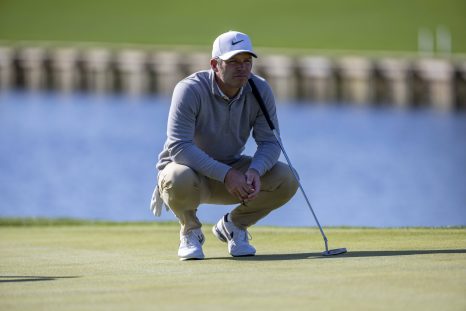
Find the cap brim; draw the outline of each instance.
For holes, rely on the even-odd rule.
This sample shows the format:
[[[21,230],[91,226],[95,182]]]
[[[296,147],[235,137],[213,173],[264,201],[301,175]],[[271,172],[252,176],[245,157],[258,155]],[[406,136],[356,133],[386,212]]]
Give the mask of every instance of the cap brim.
[[[257,58],[258,56],[253,52],[249,50],[233,50],[235,51],[231,51],[219,56],[219,58],[223,60],[227,60],[236,55],[240,53],[248,53],[252,55],[253,57]]]

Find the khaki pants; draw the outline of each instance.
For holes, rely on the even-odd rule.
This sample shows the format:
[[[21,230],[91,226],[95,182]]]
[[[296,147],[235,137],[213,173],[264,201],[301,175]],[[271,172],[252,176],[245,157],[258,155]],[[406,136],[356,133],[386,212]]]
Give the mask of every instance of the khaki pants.
[[[209,178],[198,173],[187,166],[171,162],[159,173],[158,180],[159,191],[164,202],[176,215],[181,225],[181,233],[185,234],[191,230],[202,226],[196,215],[197,208],[201,204],[239,204],[231,213],[231,219],[236,226],[244,229],[254,224],[273,210],[280,207],[290,200],[297,190],[298,184],[288,165],[279,162],[261,177],[261,189],[256,199],[243,203],[237,198],[230,194],[223,183]],[[231,166],[245,173],[248,168],[252,158],[245,156]]]

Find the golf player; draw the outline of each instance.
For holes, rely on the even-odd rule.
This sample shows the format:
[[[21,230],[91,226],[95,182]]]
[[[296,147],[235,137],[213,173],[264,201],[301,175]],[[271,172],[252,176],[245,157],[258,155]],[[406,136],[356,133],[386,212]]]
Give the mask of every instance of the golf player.
[[[151,208],[155,215],[160,215],[163,205],[175,214],[181,226],[178,255],[181,260],[205,258],[202,248],[205,238],[201,228],[202,224],[196,215],[199,204],[238,204],[231,212],[223,216],[212,229],[213,234],[221,241],[227,243],[229,254],[233,256],[254,256],[257,250],[249,243],[249,235],[247,229],[272,211],[282,206],[291,199],[298,189],[298,184],[288,165],[278,161],[280,153],[280,147],[269,127],[249,84],[247,79],[253,79],[264,101],[275,127],[278,129],[275,101],[269,84],[262,78],[252,73],[253,58],[257,58],[248,35],[234,30],[218,35],[213,44],[210,70],[199,71],[180,81],[174,89],[168,118],[167,138],[157,163],[158,175],[157,186],[152,197]],[[252,157],[241,154],[251,133],[257,145],[257,149]]]

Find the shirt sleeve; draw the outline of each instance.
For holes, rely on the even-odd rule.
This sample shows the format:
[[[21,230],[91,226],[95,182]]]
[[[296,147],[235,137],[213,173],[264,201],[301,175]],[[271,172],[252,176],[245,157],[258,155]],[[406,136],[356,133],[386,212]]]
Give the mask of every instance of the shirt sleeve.
[[[169,113],[167,128],[167,148],[171,159],[176,163],[188,166],[201,174],[213,179],[223,182],[228,171],[231,167],[214,159],[197,147],[194,141],[196,118],[200,105],[200,96],[187,83],[179,82],[174,90]]]
[[[253,137],[257,145],[257,148],[249,167],[257,170],[261,176],[273,167],[277,162],[279,158],[281,150],[271,129],[270,128],[262,111],[260,110],[253,126]],[[255,81],[271,119],[278,133],[279,133],[279,127],[275,103],[274,96],[269,85],[265,80],[255,79]]]

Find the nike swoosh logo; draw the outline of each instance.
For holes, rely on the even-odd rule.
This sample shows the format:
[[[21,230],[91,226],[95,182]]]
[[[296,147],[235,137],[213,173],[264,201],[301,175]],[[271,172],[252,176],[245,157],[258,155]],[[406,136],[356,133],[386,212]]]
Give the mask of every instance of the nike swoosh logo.
[[[240,40],[238,41],[234,42],[236,41],[232,41],[232,45],[235,45],[245,40]]]

